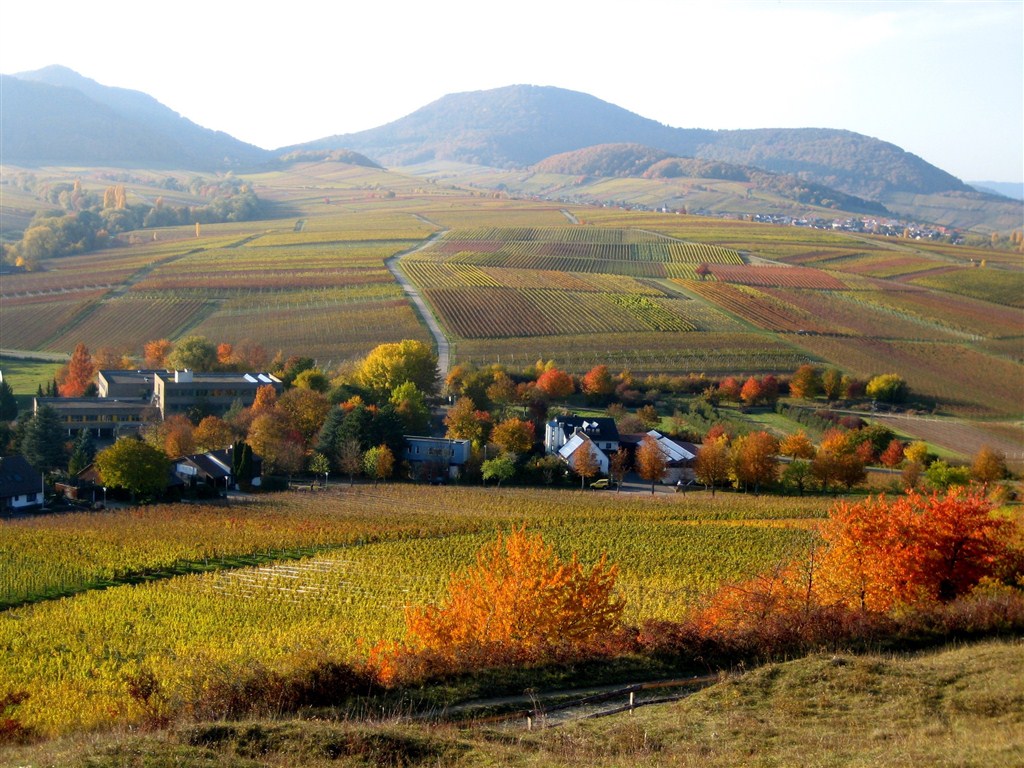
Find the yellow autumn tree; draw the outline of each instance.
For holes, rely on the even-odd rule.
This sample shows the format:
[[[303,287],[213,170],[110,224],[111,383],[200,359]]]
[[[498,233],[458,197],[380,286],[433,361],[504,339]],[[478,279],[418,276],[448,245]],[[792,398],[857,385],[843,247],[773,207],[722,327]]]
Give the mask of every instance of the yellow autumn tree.
[[[528,535],[524,526],[498,538],[478,552],[475,566],[451,578],[446,601],[438,605],[406,609],[407,638],[405,643],[376,647],[369,663],[384,683],[492,667],[562,661],[600,655],[616,645],[624,603],[614,594],[618,567],[608,563],[605,555],[587,571],[574,554],[568,562],[560,560],[539,535]]]

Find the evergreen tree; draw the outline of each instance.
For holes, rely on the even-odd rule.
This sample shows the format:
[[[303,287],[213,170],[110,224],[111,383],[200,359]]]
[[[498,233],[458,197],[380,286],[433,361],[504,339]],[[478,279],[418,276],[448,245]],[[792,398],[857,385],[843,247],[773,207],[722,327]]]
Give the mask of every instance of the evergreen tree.
[[[13,390],[9,383],[4,380],[0,380],[0,422],[9,422],[16,419],[18,410]]]
[[[21,453],[34,468],[43,472],[63,466],[65,461],[63,443],[63,429],[57,412],[49,406],[42,406],[27,423],[20,447]]]
[[[79,433],[74,445],[68,465],[68,474],[74,476],[91,464],[95,456],[96,450],[90,431],[87,429],[83,429]]]
[[[253,471],[253,457],[251,445],[243,441],[236,441],[232,447],[232,473],[237,483],[243,487],[248,487],[251,482]]]
[[[314,450],[326,456],[333,466],[339,466],[340,450],[342,441],[339,437],[339,432],[348,414],[342,408],[336,407],[330,410],[314,442]]]

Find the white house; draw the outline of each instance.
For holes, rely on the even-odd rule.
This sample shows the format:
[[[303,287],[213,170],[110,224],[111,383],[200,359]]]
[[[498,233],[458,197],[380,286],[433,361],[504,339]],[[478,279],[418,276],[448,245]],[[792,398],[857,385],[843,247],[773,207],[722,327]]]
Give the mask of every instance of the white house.
[[[589,436],[582,432],[578,432],[557,450],[557,455],[565,461],[571,467],[575,469],[577,456],[584,451],[589,451],[595,458],[599,466],[601,474],[605,475],[609,474],[609,457]]]
[[[598,449],[606,453],[619,451],[620,437],[614,419],[606,417],[561,416],[549,421],[545,428],[545,451],[549,454],[555,454],[577,434],[586,435]]]

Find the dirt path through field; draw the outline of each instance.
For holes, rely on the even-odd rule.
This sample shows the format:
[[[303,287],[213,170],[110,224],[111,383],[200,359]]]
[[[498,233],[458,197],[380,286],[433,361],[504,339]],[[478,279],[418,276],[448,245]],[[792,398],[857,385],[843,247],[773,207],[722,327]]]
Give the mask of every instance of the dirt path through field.
[[[399,262],[403,257],[425,249],[448,230],[442,229],[431,235],[416,247],[396,254],[385,260],[385,265],[392,274],[426,325],[434,339],[437,352],[437,366],[441,382],[446,379],[450,365],[450,345],[447,338],[418,288],[412,284],[402,270]],[[427,223],[438,226],[433,222],[422,218]]]

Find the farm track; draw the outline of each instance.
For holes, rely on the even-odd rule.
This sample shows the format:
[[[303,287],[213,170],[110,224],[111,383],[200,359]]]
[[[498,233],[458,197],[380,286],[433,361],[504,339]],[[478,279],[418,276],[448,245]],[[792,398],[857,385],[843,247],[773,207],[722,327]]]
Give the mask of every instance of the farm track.
[[[126,279],[116,290],[112,291],[104,297],[103,301],[122,297],[133,287],[151,274],[156,267],[161,267],[187,257],[211,249],[207,247],[196,247],[179,254],[175,254],[152,262],[143,267]],[[251,241],[262,237],[262,233],[246,236],[239,241],[226,245],[216,247],[220,249],[228,249],[240,247]]]
[[[399,262],[403,257],[426,249],[447,232],[447,229],[440,229],[415,247],[386,258],[384,263],[402,289],[406,297],[413,305],[433,337],[437,351],[437,365],[440,378],[443,382],[447,376],[451,361],[450,343],[419,289],[411,282],[402,270]],[[418,219],[433,226],[439,225],[417,214]]]
[[[452,706],[439,713],[426,713],[412,716],[414,720],[437,720],[458,722],[468,719],[477,724],[503,724],[505,728],[550,728],[576,721],[630,712],[639,707],[675,701],[689,696],[706,687],[722,682],[725,678],[720,675],[707,675],[698,677],[667,680],[661,679],[627,685],[615,684],[585,688],[548,691],[531,694],[474,700]],[[508,710],[501,714],[474,718],[473,713],[492,711],[496,709]],[[671,694],[655,695],[653,691],[674,690]]]
[[[79,326],[106,303],[126,296],[133,287],[151,275],[155,269],[210,249],[207,245],[188,249],[182,252],[162,258],[145,265],[116,285],[111,284],[41,292],[39,295],[52,293],[56,295],[103,288],[109,290],[99,299],[86,306],[78,313],[38,346],[44,348],[64,335],[71,329]],[[200,313],[183,328],[178,329],[178,333],[184,333],[196,326],[218,309],[215,303],[210,303],[204,312]],[[255,234],[243,238],[235,242],[216,248],[238,248],[263,235]],[[68,359],[64,355],[60,360]]]

